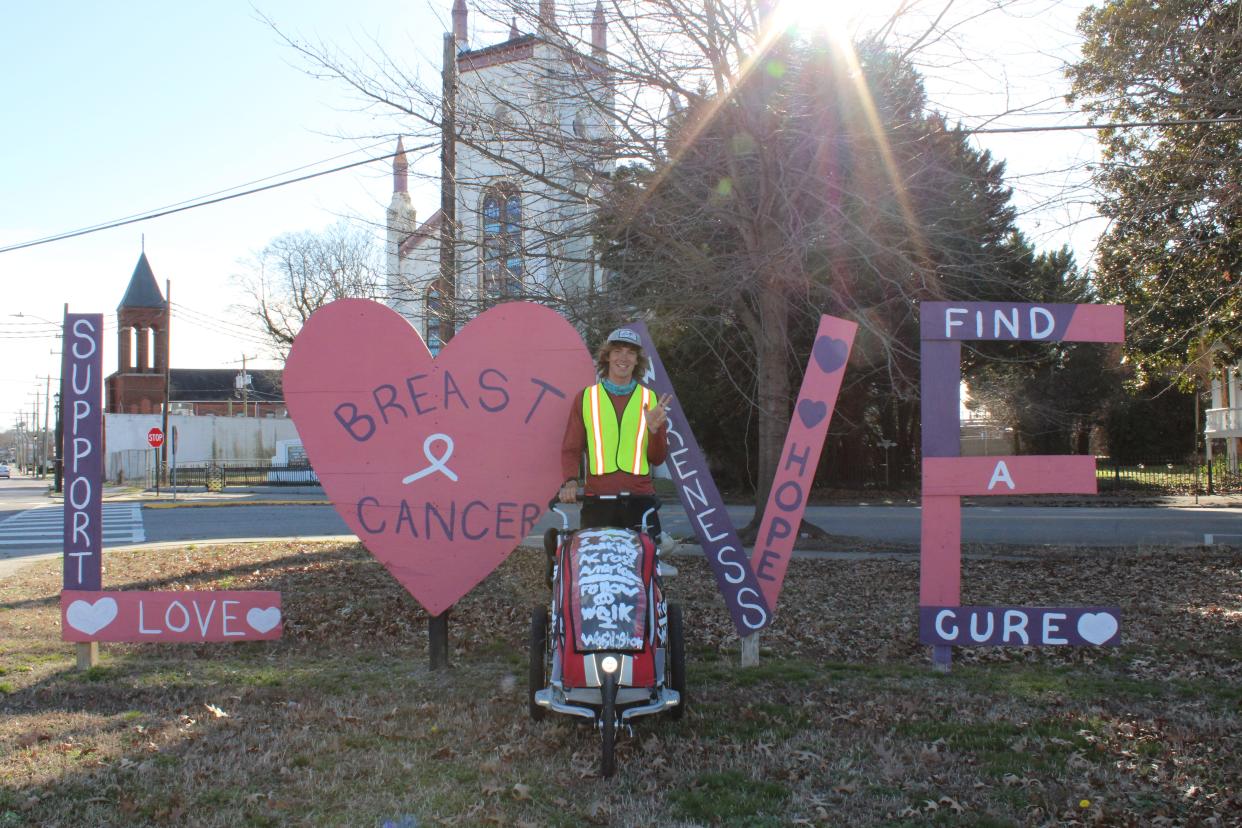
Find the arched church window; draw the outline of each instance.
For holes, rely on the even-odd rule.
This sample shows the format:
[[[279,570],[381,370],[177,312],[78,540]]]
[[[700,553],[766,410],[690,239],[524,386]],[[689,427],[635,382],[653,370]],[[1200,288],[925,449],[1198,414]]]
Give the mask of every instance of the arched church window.
[[[432,356],[437,356],[443,345],[443,325],[445,324],[443,316],[444,309],[440,291],[433,286],[426,291],[425,302],[425,342]]]
[[[485,189],[482,205],[482,263],[480,285],[480,294],[485,301],[502,300],[521,295],[524,273],[522,227],[522,202],[520,192],[512,184],[503,184]]]

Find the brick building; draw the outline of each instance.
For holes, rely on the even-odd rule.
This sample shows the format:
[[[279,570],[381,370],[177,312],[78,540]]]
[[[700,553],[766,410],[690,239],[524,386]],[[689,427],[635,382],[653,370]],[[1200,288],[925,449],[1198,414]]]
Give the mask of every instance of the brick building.
[[[281,386],[281,370],[191,369],[169,369],[170,307],[158,285],[145,252],[140,257],[118,309],[118,368],[106,381],[106,409],[109,413],[132,414],[161,413],[164,402],[166,380],[168,388],[169,412],[175,414],[267,417],[287,417]]]

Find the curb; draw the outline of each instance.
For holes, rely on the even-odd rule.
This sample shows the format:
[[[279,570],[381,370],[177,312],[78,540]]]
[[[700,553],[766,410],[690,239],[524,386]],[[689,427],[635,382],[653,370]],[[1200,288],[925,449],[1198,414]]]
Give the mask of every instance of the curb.
[[[204,501],[187,500],[189,501],[156,501],[152,502],[130,501],[140,503],[141,507],[145,509],[209,508],[248,506],[330,506],[330,500],[307,500],[285,501],[272,500]]]

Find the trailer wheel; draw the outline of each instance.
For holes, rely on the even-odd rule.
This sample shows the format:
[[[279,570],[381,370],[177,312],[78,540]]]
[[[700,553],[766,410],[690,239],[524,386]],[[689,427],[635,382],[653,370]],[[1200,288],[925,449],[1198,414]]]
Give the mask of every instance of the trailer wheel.
[[[615,703],[618,689],[616,673],[604,673],[602,689],[603,703],[600,716],[602,743],[601,766],[601,776],[605,778],[613,777],[615,771],[615,740],[617,728]]]
[[[535,702],[535,692],[546,687],[547,683],[546,661],[549,619],[548,607],[539,605],[533,608],[529,644],[528,702],[530,718],[535,721],[543,721],[547,711]]]
[[[680,694],[680,703],[669,711],[670,718],[680,719],[684,716],[688,701],[686,685],[686,666],[682,611],[680,605],[670,602],[667,606],[668,651],[668,661],[669,687]]]

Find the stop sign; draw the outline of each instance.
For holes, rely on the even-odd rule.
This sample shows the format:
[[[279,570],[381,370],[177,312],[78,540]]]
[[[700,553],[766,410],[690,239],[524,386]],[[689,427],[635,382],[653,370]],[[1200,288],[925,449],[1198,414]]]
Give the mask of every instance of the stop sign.
[[[164,441],[164,432],[158,427],[152,427],[147,434],[147,440],[150,446],[156,448],[160,447]]]

